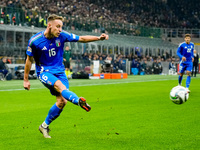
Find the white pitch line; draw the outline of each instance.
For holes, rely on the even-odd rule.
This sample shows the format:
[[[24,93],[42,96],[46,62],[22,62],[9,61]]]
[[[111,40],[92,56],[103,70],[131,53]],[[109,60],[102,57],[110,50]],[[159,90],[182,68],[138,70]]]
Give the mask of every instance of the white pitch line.
[[[156,79],[158,80],[154,80],[142,81],[137,81],[127,82],[129,81],[125,82],[118,82],[106,83],[92,84],[87,84],[77,85],[73,86],[73,85],[69,87],[74,87],[87,86],[91,86],[104,85],[119,84],[129,83],[142,82],[148,82],[161,81],[165,81],[169,79]],[[0,90],[0,92],[7,91],[15,91],[26,90],[22,88],[20,89],[12,89]],[[46,87],[41,87],[43,88],[31,88],[31,90],[34,89],[43,89]],[[172,79],[175,80],[177,79]]]
[[[158,80],[153,80],[143,81],[139,81],[125,82],[118,82],[108,83],[94,84],[86,84],[80,85],[72,86],[70,87],[84,86],[90,86],[103,85],[117,84],[129,83],[142,82],[149,82],[160,81],[164,81],[168,79],[160,79]]]

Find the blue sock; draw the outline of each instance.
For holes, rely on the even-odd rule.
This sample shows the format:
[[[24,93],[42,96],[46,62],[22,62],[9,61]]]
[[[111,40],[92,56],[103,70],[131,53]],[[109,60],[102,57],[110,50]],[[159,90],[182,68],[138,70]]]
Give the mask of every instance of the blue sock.
[[[182,79],[184,77],[179,75],[178,80],[180,85],[181,85]]]
[[[59,116],[63,109],[58,108],[56,104],[54,104],[50,109],[47,116],[45,120],[45,123],[48,125]]]
[[[187,76],[186,83],[186,88],[189,88],[191,80],[191,76]]]
[[[79,99],[79,97],[74,93],[68,90],[63,90],[61,93],[63,97],[74,104],[78,105]]]

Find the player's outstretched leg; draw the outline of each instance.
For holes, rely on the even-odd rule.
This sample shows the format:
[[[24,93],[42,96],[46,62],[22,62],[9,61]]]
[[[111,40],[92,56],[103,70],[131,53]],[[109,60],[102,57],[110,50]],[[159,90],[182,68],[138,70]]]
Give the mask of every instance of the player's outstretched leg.
[[[62,93],[61,93],[64,98],[68,100],[74,104],[78,105],[82,108],[86,110],[88,113],[91,109],[90,105],[86,103],[86,99],[82,97],[79,98],[76,94],[68,90],[63,90]]]
[[[90,111],[91,107],[87,104],[85,99],[83,98],[79,98],[76,94],[71,91],[70,91],[67,89],[65,88],[69,86],[64,86],[61,82],[60,80],[59,80],[55,82],[54,87],[56,90],[57,88],[57,91],[61,93],[62,97],[76,105],[82,106],[80,107],[86,110],[86,111]]]

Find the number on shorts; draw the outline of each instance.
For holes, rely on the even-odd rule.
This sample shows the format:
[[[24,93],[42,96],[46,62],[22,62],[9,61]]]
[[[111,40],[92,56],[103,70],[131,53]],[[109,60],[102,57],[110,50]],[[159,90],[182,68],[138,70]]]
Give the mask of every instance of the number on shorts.
[[[42,75],[42,79],[46,81],[47,81],[48,77],[44,75]]]

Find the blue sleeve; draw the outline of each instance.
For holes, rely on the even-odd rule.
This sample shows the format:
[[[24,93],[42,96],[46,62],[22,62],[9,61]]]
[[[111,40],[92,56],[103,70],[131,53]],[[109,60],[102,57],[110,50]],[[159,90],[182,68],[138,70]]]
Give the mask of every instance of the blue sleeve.
[[[75,35],[76,34],[69,33],[65,31],[62,31],[61,33],[64,39],[64,42],[77,42],[79,40],[79,36]]]
[[[177,50],[177,55],[178,55],[181,60],[183,56],[181,53],[182,48],[182,44],[180,44]]]

